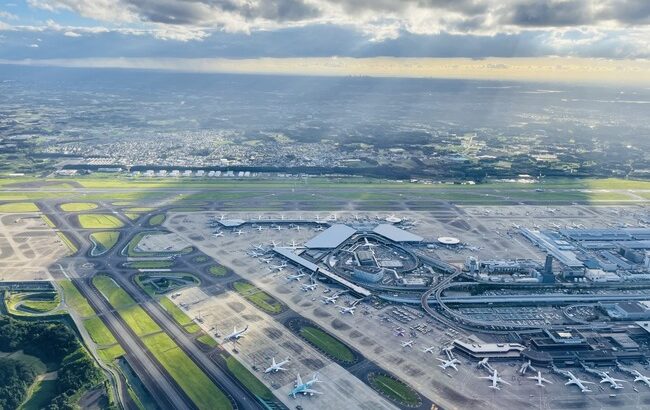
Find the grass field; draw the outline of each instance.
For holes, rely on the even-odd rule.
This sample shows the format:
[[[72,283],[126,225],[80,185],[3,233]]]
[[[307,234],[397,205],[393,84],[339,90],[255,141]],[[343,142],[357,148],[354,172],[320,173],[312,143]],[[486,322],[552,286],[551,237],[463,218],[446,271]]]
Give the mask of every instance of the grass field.
[[[145,345],[159,362],[160,362],[179,385],[187,394],[199,409],[217,409],[222,410],[232,409],[232,405],[226,396],[205,374],[176,344],[168,335],[164,333],[154,335],[143,338],[143,341]]]
[[[136,213],[126,213],[124,214],[129,220],[134,221],[136,221],[141,215],[142,214]]]
[[[138,244],[145,236],[153,234],[158,234],[154,231],[150,231],[146,232],[141,232],[135,235],[128,244],[125,251],[126,255],[132,257],[149,257],[165,255],[179,254],[185,254],[189,253],[193,251],[193,247],[189,246],[183,249],[179,252],[138,252],[136,249]]]
[[[210,259],[207,256],[203,255],[197,255],[199,256],[195,256],[192,260],[193,263],[197,263],[197,264],[206,262]]]
[[[102,254],[113,248],[113,247],[117,242],[119,238],[120,234],[118,231],[103,231],[90,234],[90,239],[95,245],[95,249],[93,249],[93,256],[97,256]]]
[[[98,356],[106,363],[111,363],[117,358],[125,355],[124,349],[118,344],[110,347],[99,349],[97,352]]]
[[[194,323],[190,317],[188,316],[179,308],[167,297],[162,297],[159,301],[164,310],[168,312],[180,326],[184,327],[190,325],[194,325]]]
[[[220,276],[225,276],[227,273],[227,269],[224,267],[220,265],[212,265],[208,270],[209,273],[215,276],[222,277]]]
[[[390,399],[398,403],[406,405],[410,407],[415,407],[421,405],[421,400],[418,394],[411,388],[402,382],[384,374],[375,374],[370,374],[369,379],[371,387]]]
[[[165,215],[163,214],[158,214],[153,216],[149,219],[148,224],[150,226],[158,226],[162,224],[165,220]]]
[[[112,229],[119,228],[123,227],[123,223],[119,219],[112,215],[102,214],[83,214],[78,216],[78,220],[81,227],[85,229]]]
[[[78,212],[92,210],[97,208],[98,206],[97,204],[89,202],[72,202],[70,203],[65,203],[60,205],[61,210],[68,212]]]
[[[265,400],[272,400],[274,397],[271,391],[261,382],[245,367],[234,357],[231,356],[225,359],[228,369],[246,388],[248,390],[255,395]]]
[[[300,330],[300,335],[329,356],[339,361],[347,363],[353,363],[355,359],[355,355],[347,346],[323,331],[311,326],[303,326]]]
[[[218,346],[218,342],[213,338],[210,336],[205,334],[198,337],[197,340],[207,346],[212,347],[216,347]]]
[[[236,281],[233,285],[236,291],[242,296],[259,308],[270,314],[276,314],[281,312],[282,308],[281,304],[271,296],[249,283],[241,281]]]
[[[58,380],[41,380],[34,385],[27,400],[19,407],[19,410],[40,410],[47,407],[51,401],[58,393]]]
[[[88,332],[94,342],[98,345],[112,345],[118,343],[114,336],[99,317],[92,317],[94,318],[87,319],[83,321],[83,326]]]
[[[102,275],[98,275],[93,278],[94,285],[117,311],[122,318],[133,330],[138,336],[142,336],[163,331],[140,306],[118,285],[109,277]]]
[[[43,300],[27,298],[22,303],[21,307],[33,312],[38,313],[45,313],[50,312],[57,308],[60,304],[60,300],[58,295],[50,300]]]
[[[156,208],[146,207],[131,207],[133,208],[129,208],[125,209],[125,212],[140,213],[144,213],[153,211]]]
[[[28,316],[36,314],[44,314],[52,312],[59,307],[61,301],[57,292],[7,292],[5,295],[5,306],[10,313],[17,315]]]
[[[8,203],[0,204],[0,213],[28,213],[39,212],[39,208],[33,203],[29,202],[10,202]]]
[[[63,289],[65,302],[72,309],[81,317],[89,317],[95,315],[94,311],[85,298],[79,291],[71,281],[66,279],[67,280],[61,280],[57,282],[59,286]]]
[[[77,246],[62,232],[58,231],[56,233],[60,240],[64,243],[71,253],[72,254],[76,253],[78,250]]]
[[[135,278],[135,282],[148,294],[153,297],[156,296],[169,293],[181,288],[189,286],[200,285],[200,280],[196,277],[188,273],[166,272],[162,272],[156,275],[159,276],[164,276],[164,278],[151,278],[149,273],[138,274]]]
[[[47,226],[54,229],[55,228],[57,227],[55,225],[49,217],[45,215],[41,215],[41,219],[45,222]]]

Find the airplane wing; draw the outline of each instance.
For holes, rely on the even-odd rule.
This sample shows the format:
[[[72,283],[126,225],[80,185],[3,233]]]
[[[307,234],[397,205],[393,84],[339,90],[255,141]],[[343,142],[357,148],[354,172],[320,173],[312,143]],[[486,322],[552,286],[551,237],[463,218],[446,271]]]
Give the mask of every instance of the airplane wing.
[[[511,383],[506,381],[502,379],[501,379],[498,381],[507,385],[511,385]]]
[[[308,394],[316,394],[320,395],[324,394],[324,393],[311,389],[306,389],[302,392]]]
[[[297,385],[299,386],[303,384],[303,382],[301,378],[300,374],[297,374],[296,381]]]

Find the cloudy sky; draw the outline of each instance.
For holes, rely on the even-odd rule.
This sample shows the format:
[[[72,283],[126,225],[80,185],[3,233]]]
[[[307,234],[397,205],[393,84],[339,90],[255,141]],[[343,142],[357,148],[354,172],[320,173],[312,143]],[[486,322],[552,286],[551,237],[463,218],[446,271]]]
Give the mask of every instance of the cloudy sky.
[[[66,60],[79,59],[164,59],[211,58],[232,59],[341,57],[348,58],[388,57],[489,59],[494,58],[594,58],[615,60],[621,63],[650,58],[650,0],[6,0],[0,3],[0,60],[47,59]]]

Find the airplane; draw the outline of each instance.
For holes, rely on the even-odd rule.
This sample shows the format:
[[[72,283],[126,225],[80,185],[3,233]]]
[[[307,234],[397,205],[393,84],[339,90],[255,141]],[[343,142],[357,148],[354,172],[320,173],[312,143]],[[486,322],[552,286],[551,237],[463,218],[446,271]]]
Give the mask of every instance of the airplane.
[[[581,391],[583,393],[591,392],[591,390],[586,387],[585,384],[595,384],[595,383],[579,379],[569,371],[566,371],[565,376],[569,377],[569,381],[566,382],[565,385],[576,385]]]
[[[295,230],[300,231],[301,229],[302,228],[298,225],[295,225],[294,228]]]
[[[395,336],[403,337],[405,334],[405,330],[399,327],[396,329],[395,330]]]
[[[295,249],[299,246],[298,245],[295,241],[296,240],[292,240],[291,243],[290,247],[294,249]]]
[[[364,237],[364,242],[365,240],[364,246],[371,247],[375,247],[379,246],[378,244],[374,244],[369,242],[367,237]]]
[[[433,346],[426,348],[421,351],[424,353],[429,353],[433,354],[435,347],[436,346]]]
[[[498,371],[494,368],[491,376],[486,376],[478,377],[482,379],[487,379],[491,381],[492,383],[490,387],[491,388],[496,390],[500,390],[501,389],[498,385],[498,383],[503,383],[509,385],[510,385],[510,383],[501,378],[498,374]]]
[[[260,260],[267,264],[268,264],[273,261],[273,258],[261,258]]]
[[[626,382],[623,380],[614,378],[609,375],[608,372],[602,372],[601,375],[602,379],[599,383],[609,383],[611,388],[616,389],[623,389],[623,386],[618,383],[622,382]]]
[[[283,270],[287,265],[286,263],[283,263],[279,265],[273,265],[268,269],[271,269],[273,271],[277,271],[279,272]]]
[[[354,312],[356,308],[356,306],[344,307],[346,306],[341,306],[340,313],[343,314],[349,313],[350,315],[354,315]]]
[[[284,229],[279,225],[278,225],[273,229],[277,229],[275,230],[280,231]]]
[[[311,380],[307,381],[308,382],[303,382],[299,374],[298,374],[295,382],[295,386],[289,394],[290,397],[296,398],[297,394],[309,395],[311,396],[315,394],[319,395],[324,393],[311,389],[311,386],[315,383],[320,383],[321,381],[317,378],[317,374],[313,375]]]
[[[528,379],[537,380],[536,385],[543,387],[544,387],[544,383],[554,384],[551,381],[546,379],[542,377],[541,372],[542,371],[538,371],[537,376],[532,376],[528,377]]]
[[[528,361],[523,363],[519,370],[519,372],[521,375],[525,375],[525,374],[529,369],[532,371],[536,371],[536,369],[531,365],[531,361],[529,359]]]
[[[294,280],[298,281],[306,274],[302,273],[296,273],[298,274],[289,275],[287,278],[288,281]]]
[[[237,234],[239,236],[243,234],[244,232],[240,229],[236,231],[233,231],[233,233]]]
[[[335,304],[336,300],[340,297],[338,296],[340,295],[336,294],[330,297],[323,297],[323,303],[326,304]]]
[[[264,227],[260,225],[261,226],[257,226],[256,230],[261,232],[262,231],[266,229]]]
[[[442,362],[443,363],[437,366],[443,369],[443,370],[449,368],[447,367],[451,367],[455,370],[458,371],[456,364],[460,364],[459,360],[455,358],[447,360],[440,358],[435,358],[438,360]]]
[[[632,373],[636,376],[634,380],[634,382],[639,382],[639,381],[644,383],[648,386],[650,387],[650,377],[646,376],[645,376],[638,371],[637,370],[633,370]]]
[[[248,330],[248,325],[245,325],[247,326],[243,329],[239,331],[236,329],[236,325],[233,329],[233,332],[230,334],[224,337],[224,341],[235,341],[243,337],[245,332]]]
[[[286,371],[287,369],[282,367],[283,365],[288,363],[291,359],[287,358],[283,361],[279,363],[276,363],[274,356],[272,359],[272,365],[265,370],[264,373],[277,372],[281,370]]]
[[[318,285],[314,283],[310,284],[303,284],[302,286],[302,290],[307,291],[311,291],[315,290],[315,289]]]
[[[213,237],[222,237],[224,235],[223,232],[219,231],[217,233],[216,231],[213,235]]]
[[[321,226],[319,226],[315,228],[315,231],[319,232],[324,231],[324,228]]]
[[[412,340],[401,342],[401,347],[404,348],[411,347],[412,349],[414,342],[414,340],[410,339]]]

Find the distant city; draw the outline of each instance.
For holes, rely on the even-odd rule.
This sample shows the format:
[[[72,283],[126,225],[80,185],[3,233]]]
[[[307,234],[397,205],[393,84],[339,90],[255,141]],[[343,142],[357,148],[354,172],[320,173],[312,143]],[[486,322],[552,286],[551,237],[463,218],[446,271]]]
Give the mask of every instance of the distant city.
[[[0,91],[5,97],[0,103],[0,156],[4,173],[38,172],[47,174],[59,170],[126,172],[170,176],[190,170],[193,176],[222,176],[264,172],[355,175],[400,179],[414,178],[432,181],[479,182],[491,178],[517,178],[522,175],[586,177],[646,177],[650,175],[650,126],[646,120],[650,91],[553,85],[468,81],[350,78],[276,78],[263,76],[175,74],[109,70],[98,71],[45,68],[3,67]]]

